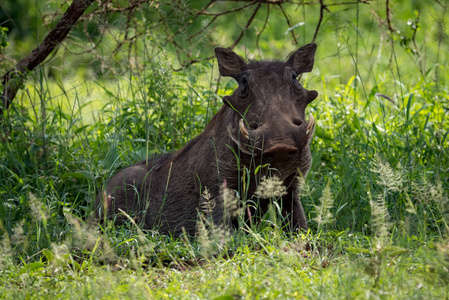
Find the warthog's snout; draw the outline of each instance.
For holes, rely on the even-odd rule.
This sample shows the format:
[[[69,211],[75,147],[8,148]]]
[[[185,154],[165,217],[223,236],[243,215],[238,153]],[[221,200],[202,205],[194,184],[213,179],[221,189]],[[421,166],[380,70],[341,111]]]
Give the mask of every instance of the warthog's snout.
[[[294,146],[280,143],[276,143],[274,146],[267,150],[266,150],[262,153],[263,157],[263,159],[270,163],[274,163],[287,161],[293,159],[298,156],[299,152],[298,148]]]

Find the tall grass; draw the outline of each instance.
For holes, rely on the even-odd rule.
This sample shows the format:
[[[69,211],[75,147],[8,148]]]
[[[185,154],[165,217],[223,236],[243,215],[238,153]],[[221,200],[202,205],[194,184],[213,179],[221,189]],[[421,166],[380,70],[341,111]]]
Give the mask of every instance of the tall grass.
[[[220,106],[222,96],[230,93],[236,87],[233,81],[217,81],[216,68],[210,63],[193,65],[184,71],[173,72],[170,67],[171,54],[157,51],[157,41],[142,49],[144,68],[138,71],[130,66],[127,75],[111,77],[92,76],[93,82],[75,76],[69,80],[57,80],[47,77],[46,69],[41,69],[27,86],[1,121],[0,166],[0,290],[5,297],[32,296],[35,288],[52,297],[95,298],[105,297],[190,298],[215,298],[219,299],[325,297],[352,298],[442,298],[448,293],[449,166],[448,73],[444,71],[447,60],[447,44],[440,42],[445,34],[436,31],[437,40],[425,40],[416,48],[411,39],[404,45],[399,33],[388,34],[377,27],[377,23],[361,18],[366,12],[357,6],[355,22],[345,19],[341,12],[332,14],[323,28],[314,71],[302,77],[302,85],[320,91],[320,97],[307,108],[318,122],[312,145],[313,163],[308,177],[302,180],[301,199],[309,220],[310,231],[290,234],[283,231],[279,208],[273,205],[268,214],[249,224],[242,222],[238,230],[216,225],[207,215],[212,206],[220,204],[205,189],[197,237],[176,239],[151,231],[144,231],[131,221],[121,228],[107,222],[101,226],[89,222],[93,199],[117,170],[143,159],[153,153],[163,153],[179,149],[200,132]],[[256,194],[277,198],[284,191],[275,178],[265,178]],[[244,215],[235,204],[236,192],[223,189],[229,213]],[[422,15],[420,27],[442,24]],[[270,57],[268,41],[261,41],[264,56]],[[239,201],[255,201],[242,194]],[[256,49],[248,48],[247,53],[257,53]]]

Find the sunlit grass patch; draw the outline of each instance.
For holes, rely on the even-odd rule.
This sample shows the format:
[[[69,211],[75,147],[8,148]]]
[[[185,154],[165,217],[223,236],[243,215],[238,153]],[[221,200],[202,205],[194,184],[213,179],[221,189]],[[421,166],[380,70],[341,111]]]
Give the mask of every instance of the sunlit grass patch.
[[[322,27],[314,71],[301,77],[301,82],[306,88],[319,90],[319,96],[306,110],[314,115],[317,124],[311,147],[313,162],[308,176],[300,179],[300,198],[307,215],[309,230],[286,233],[280,206],[273,201],[266,215],[246,218],[241,202],[255,206],[259,197],[278,199],[286,190],[275,176],[263,178],[254,196],[222,187],[222,195],[213,195],[203,188],[195,238],[183,235],[179,239],[162,235],[156,230],[143,230],[130,217],[124,226],[92,222],[92,202],[116,171],[150,156],[179,149],[200,132],[222,104],[222,96],[231,94],[237,86],[236,81],[219,78],[214,62],[206,61],[175,72],[171,61],[177,56],[160,45],[155,36],[138,41],[139,56],[129,58],[125,51],[112,58],[109,66],[89,62],[80,56],[62,59],[59,52],[52,63],[33,73],[0,124],[0,295],[5,298],[50,298],[249,299],[260,298],[275,299],[328,298],[445,299],[449,292],[449,153],[449,73],[446,66],[448,52],[441,9],[420,10],[419,21],[414,10],[427,1],[404,1],[395,12],[397,31],[390,33],[378,22],[372,11],[374,4],[333,12]],[[266,33],[273,39],[260,40],[261,54],[249,38],[234,50],[248,58],[282,58],[297,46],[276,35],[281,23],[278,18]],[[211,211],[218,205],[225,206],[228,216],[237,217],[239,227],[225,226],[211,219]],[[297,29],[304,30],[297,38],[306,42],[313,33],[309,19]],[[223,36],[229,28],[222,28],[213,33],[223,43],[232,39]],[[417,26],[417,46],[413,44],[412,26]],[[218,196],[224,196],[224,203],[217,202]],[[439,8],[443,0],[433,3]]]

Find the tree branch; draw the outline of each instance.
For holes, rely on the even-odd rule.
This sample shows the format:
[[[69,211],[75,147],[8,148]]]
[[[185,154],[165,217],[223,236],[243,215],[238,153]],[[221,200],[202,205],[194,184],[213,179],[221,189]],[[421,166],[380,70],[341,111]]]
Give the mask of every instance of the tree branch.
[[[290,28],[294,27],[293,26],[293,24],[291,24],[290,20],[287,14],[284,9],[283,10],[282,4],[278,4],[279,7],[284,16],[289,27]],[[296,45],[298,44],[297,39],[295,35],[293,30],[290,30],[291,34],[294,41],[294,45]]]
[[[16,68],[9,70],[2,78],[3,92],[0,98],[4,108],[0,107],[0,115],[3,114],[3,108],[8,109],[19,89],[23,84],[26,72],[32,71],[37,66],[44,61],[47,57],[65,38],[71,29],[85,11],[95,0],[74,0],[67,10],[58,24],[44,39],[42,43],[36,48],[25,58],[20,61],[16,66]]]
[[[393,33],[395,31],[393,27],[392,28],[391,19],[391,12],[389,6],[389,0],[386,0],[386,15],[388,27],[391,33]]]
[[[260,8],[262,4],[262,2],[259,2],[258,6],[255,9],[253,13],[248,20],[248,21],[245,27],[241,32],[237,39],[234,42],[229,48],[232,49],[237,45],[243,36],[245,32],[249,27],[254,19],[255,16]]]
[[[323,13],[325,8],[326,10],[326,7],[323,2],[323,0],[320,0],[320,15],[318,23],[313,37],[312,42],[315,42],[317,35],[323,19]]]

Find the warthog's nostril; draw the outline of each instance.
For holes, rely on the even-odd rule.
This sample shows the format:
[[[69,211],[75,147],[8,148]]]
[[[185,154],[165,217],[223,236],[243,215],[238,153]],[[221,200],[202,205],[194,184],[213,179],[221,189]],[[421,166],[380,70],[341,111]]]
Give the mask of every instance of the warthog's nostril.
[[[298,155],[299,151],[296,147],[289,145],[278,144],[263,152],[263,156],[267,161],[271,162],[275,162],[286,161],[295,157]]]
[[[288,157],[290,158],[293,158],[298,155],[299,150],[298,152],[298,150],[293,150],[295,151],[291,151],[288,153]]]

